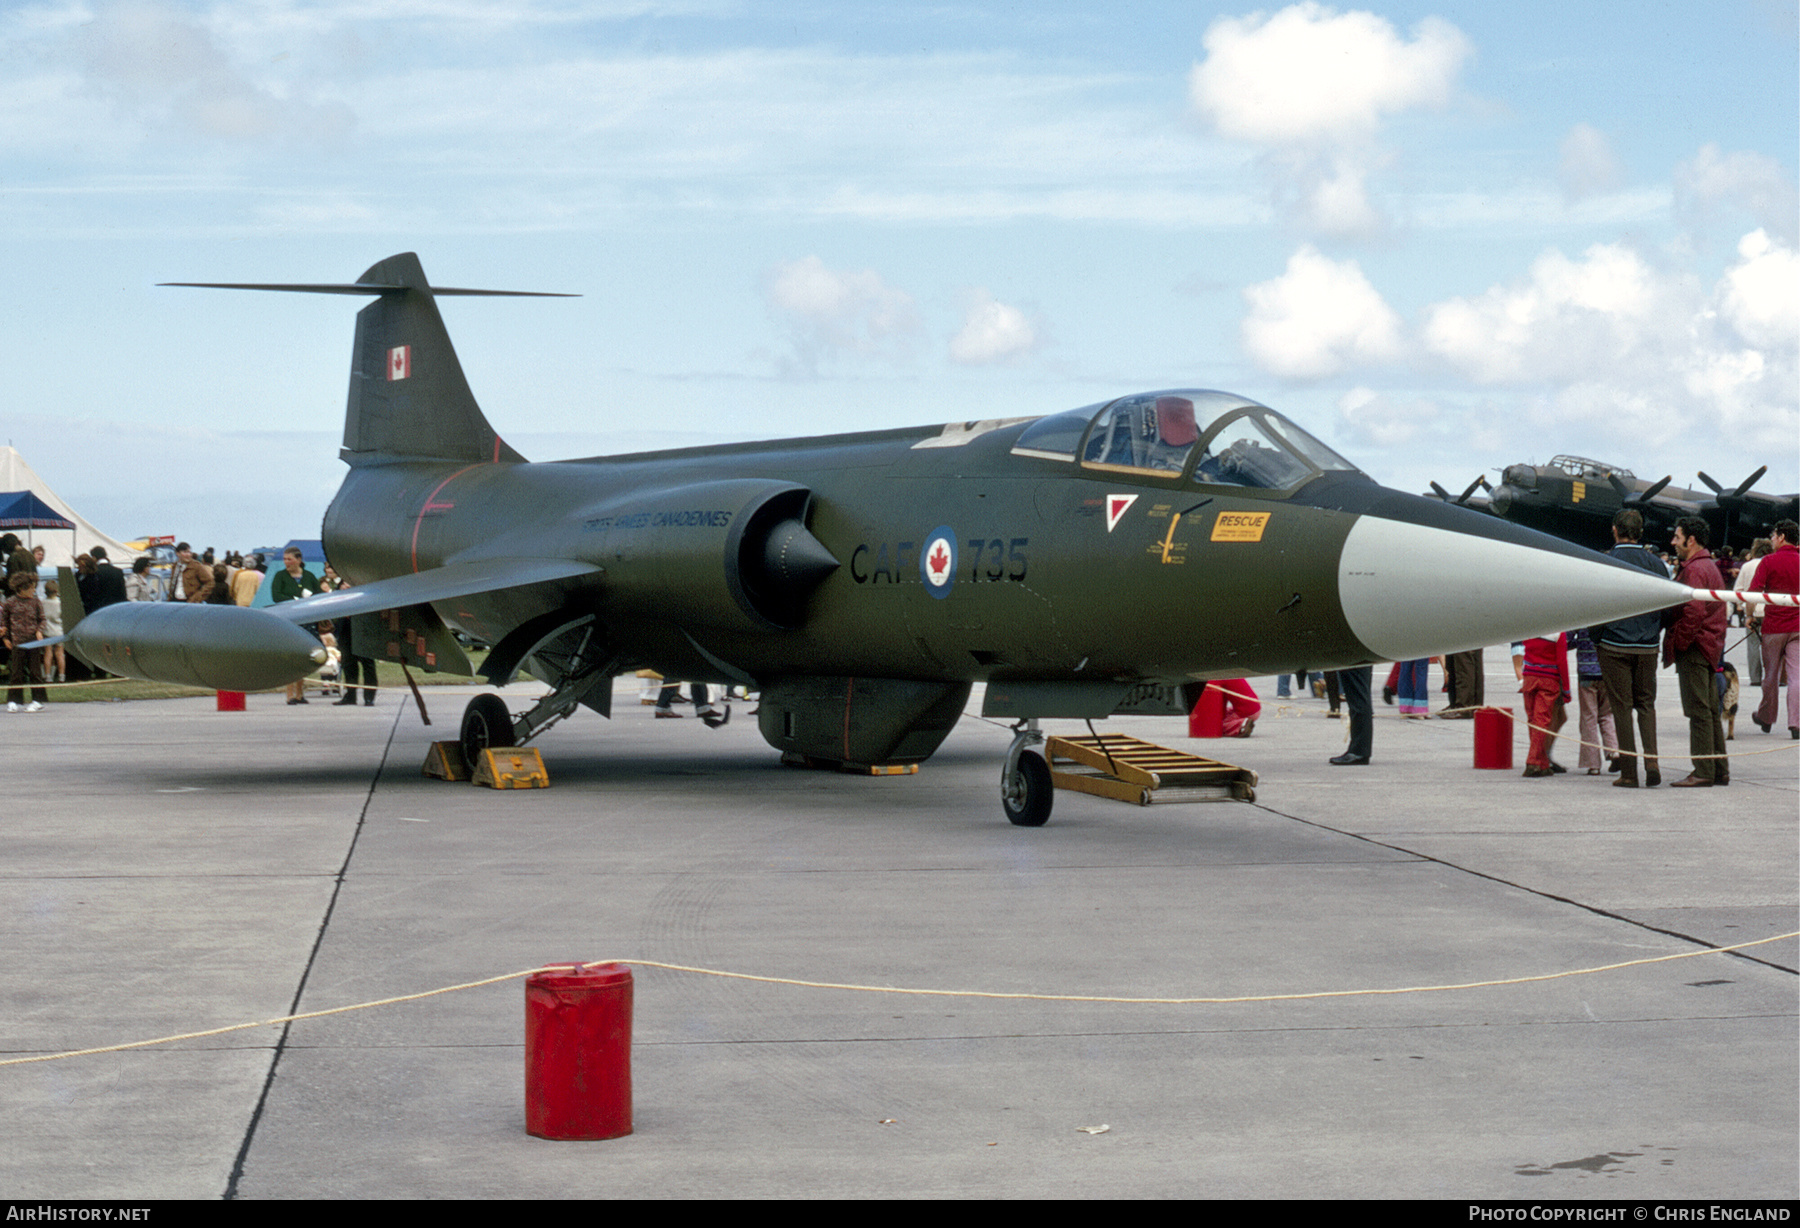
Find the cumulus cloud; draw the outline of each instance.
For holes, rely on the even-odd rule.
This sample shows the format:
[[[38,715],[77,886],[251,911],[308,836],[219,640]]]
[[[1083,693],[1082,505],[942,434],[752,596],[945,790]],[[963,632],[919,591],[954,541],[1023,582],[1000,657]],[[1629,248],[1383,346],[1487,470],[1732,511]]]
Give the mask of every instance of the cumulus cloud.
[[[1751,151],[1723,152],[1718,145],[1709,143],[1701,148],[1693,159],[1677,166],[1674,181],[1677,213],[1688,226],[1698,228],[1728,208],[1746,212],[1764,229],[1790,244],[1795,241],[1797,220],[1800,210],[1794,182],[1774,159]]]
[[[1800,255],[1759,229],[1738,244],[1739,259],[1710,290],[1694,274],[1658,268],[1624,244],[1596,244],[1575,260],[1554,249],[1538,257],[1525,280],[1474,296],[1447,300],[1427,308],[1421,333],[1424,348],[1461,375],[1479,384],[1541,389],[1538,420],[1561,429],[1584,427],[1611,434],[1627,421],[1634,438],[1658,444],[1699,432],[1751,447],[1779,447],[1791,454],[1800,419],[1796,393],[1800,347]]]
[[[1472,379],[1484,384],[1578,380],[1613,362],[1634,359],[1644,345],[1677,341],[1683,312],[1674,300],[1693,301],[1698,286],[1659,278],[1638,253],[1620,244],[1595,244],[1577,261],[1551,249],[1535,260],[1526,283],[1493,287],[1480,296],[1447,300],[1428,309],[1423,330],[1424,345]]]
[[[1019,309],[998,301],[986,289],[976,288],[964,296],[964,323],[949,343],[949,356],[958,364],[973,365],[1013,362],[1031,352],[1039,343],[1038,334],[1030,319]]]
[[[1281,277],[1247,287],[1244,292],[1250,311],[1242,326],[1243,347],[1257,364],[1273,374],[1298,379],[1314,379],[1332,375],[1353,366],[1390,361],[1403,352],[1401,320],[1367,279],[1355,260],[1335,262],[1308,245],[1303,245],[1290,259]]]
[[[117,0],[99,5],[80,36],[89,86],[150,126],[169,126],[217,139],[242,142],[270,138],[331,139],[350,129],[354,119],[348,108],[338,103],[319,105],[273,93],[242,72],[208,31],[178,7],[153,0]]]
[[[830,269],[817,255],[777,265],[765,278],[765,295],[768,306],[792,328],[797,355],[810,367],[831,352],[905,357],[920,326],[914,301],[910,294],[889,285],[874,270],[846,271]]]
[[[1742,262],[1728,270],[1720,285],[1719,304],[1720,316],[1749,344],[1763,349],[1791,350],[1800,339],[1800,253],[1775,242],[1761,229],[1743,237],[1737,249]]]
[[[1322,233],[1337,236],[1365,235],[1379,230],[1385,219],[1370,199],[1367,185],[1373,162],[1380,160],[1373,150],[1323,152],[1315,149],[1273,150],[1260,161],[1270,180],[1271,196],[1280,214]]]
[[[1408,110],[1446,105],[1472,47],[1460,30],[1433,16],[1417,24],[1408,40],[1383,18],[1361,11],[1341,13],[1308,0],[1275,13],[1216,20],[1202,39],[1207,55],[1189,71],[1189,95],[1195,111],[1223,136],[1265,146],[1273,152],[1264,165],[1274,173],[1276,199],[1307,225],[1332,234],[1360,233],[1376,228],[1381,217],[1367,197],[1366,178],[1379,158],[1373,143],[1385,118]]]
[[[1360,384],[1346,392],[1338,401],[1339,421],[1344,435],[1355,441],[1387,449],[1411,442],[1440,421],[1441,414],[1437,405],[1429,400],[1392,398]]]
[[[1559,178],[1567,200],[1575,201],[1612,191],[1621,186],[1624,180],[1624,171],[1605,136],[1597,129],[1585,123],[1578,123],[1572,127],[1561,144],[1559,152]]]
[[[1412,41],[1402,38],[1388,21],[1368,12],[1337,13],[1310,0],[1268,16],[1261,13],[1215,21],[1202,39],[1208,57],[1191,70],[1189,81],[1193,104],[1225,137],[1275,144],[1354,140],[1373,136],[1385,116],[1420,106],[1441,106],[1449,99],[1457,74],[1472,48],[1455,26],[1431,16],[1416,25]]]

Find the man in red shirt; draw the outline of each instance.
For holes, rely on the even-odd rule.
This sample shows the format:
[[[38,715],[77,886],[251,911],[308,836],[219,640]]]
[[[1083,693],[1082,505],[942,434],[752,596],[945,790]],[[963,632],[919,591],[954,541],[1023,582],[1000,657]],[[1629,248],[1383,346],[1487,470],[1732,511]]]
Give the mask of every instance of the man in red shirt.
[[[1753,718],[1765,734],[1778,720],[1780,688],[1784,670],[1787,684],[1787,722],[1791,738],[1800,739],[1800,661],[1800,608],[1770,604],[1762,608],[1763,698]],[[1784,520],[1775,524],[1770,537],[1775,550],[1759,562],[1753,584],[1757,590],[1793,594],[1800,591],[1800,528],[1794,520]]]
[[[1691,774],[1671,787],[1708,787],[1729,785],[1729,772],[1718,686],[1714,674],[1722,655],[1728,620],[1728,610],[1723,602],[1691,601],[1680,607],[1664,639],[1663,662],[1677,667],[1682,707],[1690,725],[1690,751],[1695,765]],[[1671,543],[1682,563],[1678,582],[1691,588],[1720,589],[1724,583],[1707,547],[1708,527],[1699,517],[1682,517],[1677,523]]]

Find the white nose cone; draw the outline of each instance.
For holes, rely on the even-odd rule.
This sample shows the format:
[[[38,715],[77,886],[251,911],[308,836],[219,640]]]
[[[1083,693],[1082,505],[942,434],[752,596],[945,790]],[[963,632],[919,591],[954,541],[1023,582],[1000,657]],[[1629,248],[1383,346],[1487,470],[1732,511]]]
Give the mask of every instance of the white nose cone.
[[[1339,563],[1339,587],[1342,609],[1352,633],[1380,660],[1406,660],[1512,642],[1619,619],[1684,602],[1690,591],[1672,580],[1592,555],[1581,557],[1517,543],[1365,515],[1351,527]]]

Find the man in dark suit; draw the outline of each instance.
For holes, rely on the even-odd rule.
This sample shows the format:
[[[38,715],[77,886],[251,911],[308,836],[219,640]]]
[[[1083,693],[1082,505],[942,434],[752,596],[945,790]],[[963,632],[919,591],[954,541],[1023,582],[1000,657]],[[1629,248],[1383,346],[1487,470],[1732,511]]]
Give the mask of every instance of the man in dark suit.
[[[123,572],[108,561],[108,554],[103,546],[95,546],[88,552],[96,564],[96,580],[94,586],[95,599],[93,609],[103,608],[109,605],[126,602],[128,598]]]
[[[1339,687],[1349,714],[1349,745],[1345,753],[1328,760],[1331,764],[1341,766],[1355,766],[1368,765],[1371,759],[1373,714],[1372,699],[1372,666],[1366,665],[1337,671]]]

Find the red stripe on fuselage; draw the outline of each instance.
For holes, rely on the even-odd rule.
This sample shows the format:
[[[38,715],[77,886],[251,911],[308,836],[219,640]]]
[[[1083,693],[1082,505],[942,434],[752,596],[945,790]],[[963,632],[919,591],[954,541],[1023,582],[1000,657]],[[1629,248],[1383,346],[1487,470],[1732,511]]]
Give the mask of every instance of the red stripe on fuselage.
[[[417,540],[423,520],[428,512],[436,510],[450,510],[456,505],[452,502],[435,503],[436,496],[453,480],[472,469],[479,467],[480,463],[467,466],[449,475],[427,496],[416,519],[411,540],[411,561],[412,569],[415,574],[419,571],[417,559]]]

